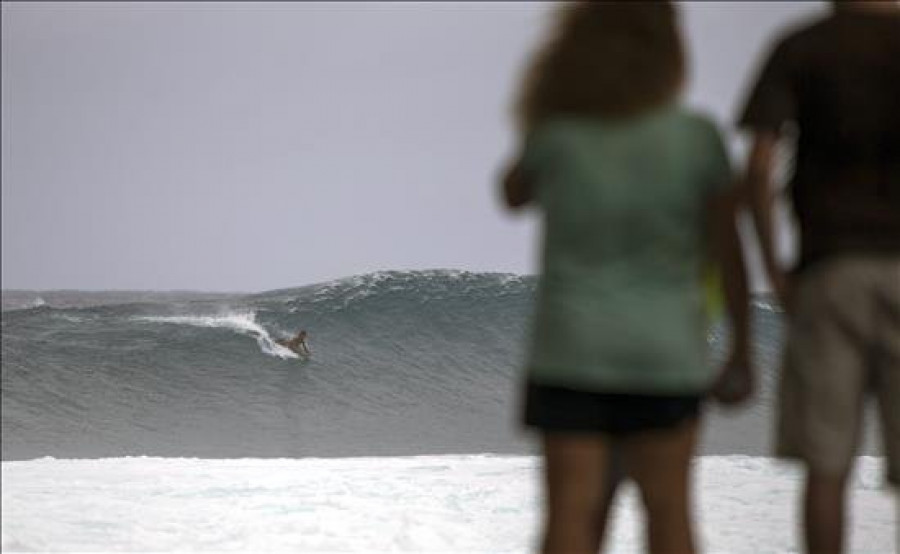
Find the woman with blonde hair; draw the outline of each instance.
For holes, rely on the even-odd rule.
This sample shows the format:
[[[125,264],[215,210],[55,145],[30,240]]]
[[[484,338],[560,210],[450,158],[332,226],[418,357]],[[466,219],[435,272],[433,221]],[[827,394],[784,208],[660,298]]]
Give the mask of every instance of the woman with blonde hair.
[[[543,247],[540,279],[528,362],[524,422],[541,434],[544,459],[546,515],[542,551],[571,554],[596,552],[601,546],[611,487],[608,468],[613,450],[625,474],[636,482],[647,513],[649,550],[654,553],[689,553],[694,551],[689,505],[689,473],[703,400],[711,391],[727,402],[741,401],[749,395],[747,293],[744,269],[735,227],[731,168],[720,134],[712,121],[679,105],[678,97],[684,81],[685,63],[674,6],[669,2],[584,2],[563,7],[554,34],[534,58],[516,106],[523,147],[502,182],[503,197],[512,210],[534,203],[543,215]],[[722,272],[732,333],[731,352],[720,373],[706,361],[706,327],[702,273],[712,257]]]

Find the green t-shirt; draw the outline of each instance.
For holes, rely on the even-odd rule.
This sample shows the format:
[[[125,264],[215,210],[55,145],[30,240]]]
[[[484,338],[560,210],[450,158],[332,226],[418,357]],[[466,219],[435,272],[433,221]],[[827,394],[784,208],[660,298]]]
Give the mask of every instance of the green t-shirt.
[[[539,383],[606,392],[653,394],[692,394],[707,388],[714,374],[706,359],[706,324],[702,272],[706,257],[706,208],[710,194],[731,184],[732,178],[728,157],[719,132],[711,120],[674,105],[622,124],[593,119],[559,118],[547,122],[528,137],[521,164],[535,187],[536,200],[543,214],[544,234],[542,265],[528,369],[531,379]]]

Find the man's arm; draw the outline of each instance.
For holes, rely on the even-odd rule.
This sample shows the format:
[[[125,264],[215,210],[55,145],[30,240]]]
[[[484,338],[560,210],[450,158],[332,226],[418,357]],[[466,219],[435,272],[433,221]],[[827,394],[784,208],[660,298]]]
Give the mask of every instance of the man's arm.
[[[789,294],[787,276],[779,266],[775,251],[773,210],[775,194],[772,177],[779,135],[773,131],[756,132],[747,166],[747,172],[744,185],[752,215],[767,277],[782,306],[788,308]]]

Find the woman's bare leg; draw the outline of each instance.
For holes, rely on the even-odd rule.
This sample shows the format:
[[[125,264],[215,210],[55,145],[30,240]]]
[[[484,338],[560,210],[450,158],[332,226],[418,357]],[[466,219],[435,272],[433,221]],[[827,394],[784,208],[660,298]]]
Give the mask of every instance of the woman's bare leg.
[[[558,434],[550,433],[544,435],[543,442],[545,471],[545,526],[542,547],[543,554],[595,554],[602,537],[607,508],[607,465],[608,443],[602,436],[594,434]]]
[[[653,554],[693,554],[695,550],[690,513],[690,465],[696,443],[697,423],[695,418],[672,429],[648,431],[623,439],[625,463],[629,473],[639,487],[647,513],[649,551]]]
[[[597,511],[594,529],[594,541],[593,552],[600,552],[608,524],[610,512],[619,487],[625,479],[624,467],[621,446],[614,440],[607,443],[606,472],[604,490],[600,504]]]

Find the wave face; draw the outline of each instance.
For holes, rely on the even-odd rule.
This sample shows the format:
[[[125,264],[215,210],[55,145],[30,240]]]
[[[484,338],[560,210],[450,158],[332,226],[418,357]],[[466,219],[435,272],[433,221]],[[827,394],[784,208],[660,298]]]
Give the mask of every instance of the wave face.
[[[534,291],[534,278],[446,271],[378,273],[299,288],[209,300],[176,300],[109,305],[54,308],[47,294],[42,305],[2,313],[2,403],[3,459],[23,459],[40,456],[75,457],[138,455],[217,457],[330,456],[487,451],[522,451],[524,442],[512,425],[516,399],[511,390],[518,374],[520,348]],[[307,328],[313,356],[304,361],[273,341],[293,334]]]
[[[382,272],[315,285],[251,295],[137,295],[138,302],[112,304],[101,294],[91,293],[84,298],[41,293],[41,304],[20,294],[16,305],[27,306],[2,313],[2,455],[5,460],[39,457],[182,456],[215,458],[438,454],[482,452],[530,453],[533,442],[518,427],[520,369],[536,282],[533,277],[448,271]],[[761,394],[756,405],[738,417],[710,417],[704,448],[710,454],[767,453],[772,375],[766,370],[761,377]],[[775,366],[781,331],[780,316],[764,303],[756,304],[756,351],[762,367]],[[302,360],[274,341],[308,329],[312,357]],[[711,333],[713,352],[721,352],[723,330]],[[121,302],[123,293],[109,293]]]

